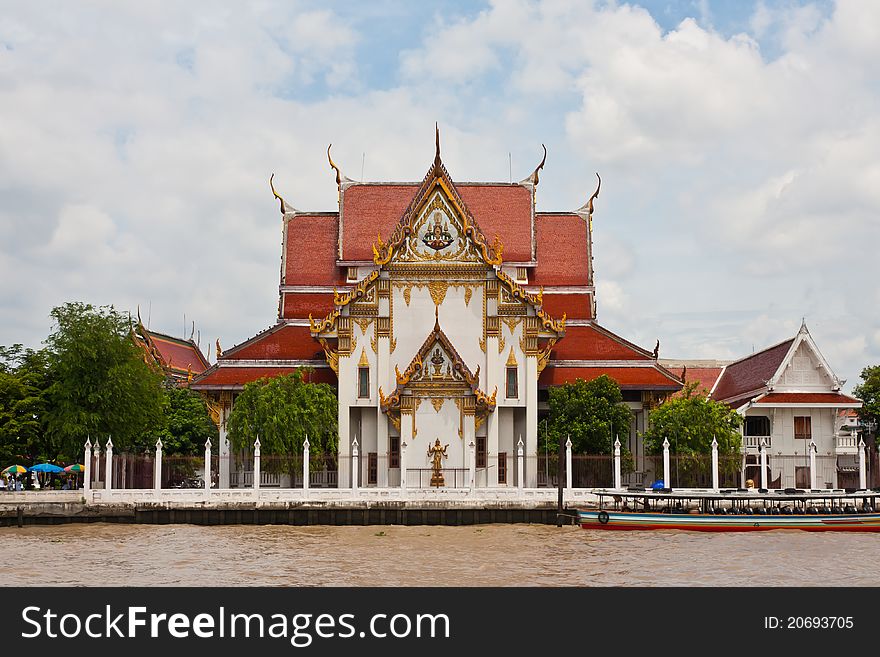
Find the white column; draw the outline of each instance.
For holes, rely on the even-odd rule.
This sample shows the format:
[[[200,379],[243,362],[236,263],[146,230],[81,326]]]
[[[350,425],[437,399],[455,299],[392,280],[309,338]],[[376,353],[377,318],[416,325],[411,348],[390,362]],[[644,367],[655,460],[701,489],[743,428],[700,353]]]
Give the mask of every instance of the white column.
[[[867,488],[866,469],[866,463],[865,444],[863,438],[860,438],[858,446],[859,452],[859,488],[863,490]]]
[[[476,444],[472,439],[468,444],[468,458],[469,480],[469,487],[473,490],[475,487],[475,462]]]
[[[517,484],[518,488],[522,489],[525,483],[524,470],[523,472],[524,464],[524,445],[521,435],[517,444]]]
[[[500,405],[492,412],[488,413],[486,424],[486,459],[487,487],[494,488],[498,486],[499,421],[499,415],[501,411]],[[486,339],[486,356],[485,391],[490,395],[497,388],[501,397],[504,398],[504,382],[501,377],[503,361],[500,361],[498,351],[498,335],[488,335]],[[485,294],[484,290],[479,294]]]
[[[113,448],[112,437],[109,436],[105,447],[105,490],[110,491],[112,488],[112,476],[113,468],[112,470]]]
[[[219,463],[218,468],[219,480],[218,482],[219,488],[230,489],[230,474],[231,468],[230,447],[226,422],[228,412],[226,408],[221,407],[221,418],[219,430],[219,442],[218,447]]]
[[[812,440],[809,444],[809,456],[810,478],[810,485],[811,489],[817,489],[817,482],[816,459],[817,446]]]
[[[670,444],[668,438],[664,438],[663,445],[663,468],[664,466],[663,474],[664,478],[663,483],[666,488],[671,488],[670,456],[669,449]]]
[[[537,355],[527,355],[525,368],[526,374],[526,433],[525,452],[532,459],[531,463],[537,464],[538,444],[538,386]],[[537,468],[532,466],[526,474],[526,486],[530,488],[537,488]]]
[[[761,474],[760,478],[761,482],[761,488],[767,489],[767,469],[766,446],[766,441],[762,438],[759,448],[760,458],[760,466]]]
[[[162,488],[162,450],[163,444],[161,439],[157,439],[155,446],[154,478],[154,489],[158,491]]]
[[[303,445],[303,489],[306,494],[308,493],[310,482],[310,465],[309,461],[310,457],[310,443],[307,436]]]
[[[358,475],[359,473],[359,453],[356,435],[351,446],[351,488],[353,494],[357,494],[359,479]]]
[[[618,436],[614,443],[614,489],[622,489],[621,464],[621,445]]]
[[[100,456],[101,450],[99,442],[97,438],[94,447],[94,458],[95,462],[94,473],[94,482],[96,489],[98,484],[100,481]]]
[[[349,460],[351,437],[350,430],[350,409],[348,405],[348,398],[344,396],[345,389],[343,385],[343,380],[340,375],[339,393],[338,426],[339,433],[338,446],[338,488],[348,488],[350,479],[350,465]],[[340,357],[340,361],[344,360]]]
[[[568,435],[565,445],[566,469],[566,489],[572,489],[572,479],[573,475],[572,470],[572,443]]]
[[[204,459],[205,457],[204,475],[205,479],[204,483],[206,492],[209,491],[211,487],[211,454],[212,444],[210,439],[207,439],[205,445],[205,452]]]
[[[253,488],[256,492],[260,489],[261,477],[261,443],[258,435],[254,443],[254,454],[253,477]]]
[[[400,480],[399,484],[401,489],[405,490],[407,486],[406,468],[407,442],[401,439],[400,446]]]
[[[713,490],[718,491],[720,487],[719,484],[719,469],[718,448],[718,444],[715,436],[713,436],[713,440],[711,444],[712,452],[712,486]]]
[[[741,463],[740,484],[740,488],[746,488],[746,456],[747,456],[745,444],[741,442]]]
[[[85,469],[83,473],[84,492],[87,503],[91,502],[89,494],[91,490],[91,475],[93,467],[92,462],[92,445],[90,440],[88,437],[84,446],[85,448],[84,460],[83,462]]]

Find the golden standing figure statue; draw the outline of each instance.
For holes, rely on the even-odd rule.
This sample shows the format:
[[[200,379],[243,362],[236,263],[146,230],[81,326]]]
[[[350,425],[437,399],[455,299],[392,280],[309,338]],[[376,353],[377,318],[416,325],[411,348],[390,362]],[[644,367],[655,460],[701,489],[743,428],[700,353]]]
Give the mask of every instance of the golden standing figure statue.
[[[428,455],[432,460],[432,470],[431,485],[436,487],[445,486],[445,482],[442,470],[442,458],[447,456],[447,452],[448,444],[442,447],[438,438],[434,444],[428,448]]]

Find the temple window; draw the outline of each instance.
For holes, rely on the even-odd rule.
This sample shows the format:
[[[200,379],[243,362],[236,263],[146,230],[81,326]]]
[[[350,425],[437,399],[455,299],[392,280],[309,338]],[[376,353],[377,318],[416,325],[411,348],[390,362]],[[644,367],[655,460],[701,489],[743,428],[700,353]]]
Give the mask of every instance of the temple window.
[[[518,367],[507,367],[506,372],[507,372],[506,381],[506,398],[518,398]]]
[[[368,484],[373,485],[377,484],[378,461],[376,452],[368,452]]]
[[[486,437],[477,437],[476,440],[475,468],[485,468],[487,459],[486,448]]]
[[[811,416],[794,416],[794,435],[795,439],[811,440]]]
[[[369,398],[370,394],[369,377],[369,367],[358,367],[358,398]]]
[[[498,457],[498,484],[507,484],[507,452],[499,452]]]
[[[400,468],[400,437],[391,436],[390,439],[389,466],[391,468]]]

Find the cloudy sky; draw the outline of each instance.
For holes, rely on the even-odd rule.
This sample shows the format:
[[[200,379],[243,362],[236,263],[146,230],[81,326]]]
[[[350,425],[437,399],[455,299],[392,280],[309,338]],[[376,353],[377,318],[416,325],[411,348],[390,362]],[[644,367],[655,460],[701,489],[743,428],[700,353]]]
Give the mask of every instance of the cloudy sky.
[[[218,337],[227,349],[275,322],[280,257],[280,214],[266,182],[271,172],[285,200],[301,210],[336,210],[335,182],[324,155],[329,142],[345,174],[367,180],[418,180],[432,161],[434,121],[441,125],[444,160],[454,180],[505,181],[527,177],[540,158],[542,142],[550,151],[537,196],[539,211],[573,210],[585,202],[599,170],[604,182],[593,220],[599,322],[649,349],[659,337],[662,358],[737,358],[795,334],[803,316],[837,375],[855,384],[862,366],[880,363],[880,290],[876,257],[880,236],[880,5],[873,0],[720,2],[681,0],[542,2],[374,2],[0,2],[0,344],[38,345],[49,331],[52,306],[76,299],[140,312],[155,330],[183,336],[194,319],[204,345]]]

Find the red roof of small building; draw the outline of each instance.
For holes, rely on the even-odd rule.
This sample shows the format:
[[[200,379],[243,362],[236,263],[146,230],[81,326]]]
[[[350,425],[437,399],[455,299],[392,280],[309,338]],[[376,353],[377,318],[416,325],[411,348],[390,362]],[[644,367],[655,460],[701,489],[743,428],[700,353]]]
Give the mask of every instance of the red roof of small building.
[[[287,291],[283,295],[282,318],[308,318],[310,314],[316,319],[324,317],[334,309],[334,297],[332,292],[319,293],[315,292],[304,293]]]
[[[595,323],[585,326],[566,326],[565,335],[553,348],[551,356],[554,360],[650,360],[653,356],[648,352],[599,326]]]
[[[232,389],[237,389],[242,387],[246,384],[261,378],[272,377],[293,373],[298,367],[220,367],[214,366],[204,377],[192,382],[189,387],[196,390],[221,388]],[[335,373],[328,367],[316,367],[305,374],[304,381],[312,383],[324,383],[335,384],[337,380]]]
[[[420,183],[388,183],[384,184],[354,184],[344,189],[342,196],[342,261],[373,261],[372,247],[380,234],[385,241],[391,234],[419,189]],[[456,190],[490,244],[497,233],[503,244],[503,259],[512,262],[530,262],[532,258],[532,196],[528,189],[518,184],[455,184]]]
[[[587,222],[575,213],[537,213],[536,217],[537,265],[532,273],[530,283],[535,285],[556,286],[591,285],[590,269],[589,239]],[[505,261],[507,256],[505,243]]]
[[[711,391],[723,369],[723,367],[667,367],[668,370],[680,378],[684,375],[684,384],[698,382],[698,390],[704,390],[707,395]]]
[[[543,297],[542,306],[543,310],[555,318],[561,318],[562,314],[566,314],[567,319],[592,319],[592,296],[589,292],[579,293],[571,293],[551,294],[545,289]]]
[[[198,348],[194,343],[149,331],[150,338],[167,366],[183,372],[190,370],[195,375],[208,369],[208,363]]]
[[[220,359],[249,360],[325,360],[324,353],[319,343],[311,337],[310,328],[306,326],[297,326],[280,323],[245,342],[223,353]]]
[[[344,283],[344,271],[336,265],[338,225],[338,215],[333,214],[297,214],[288,220],[285,241],[286,254],[283,285],[310,285],[329,286]]]
[[[661,390],[677,390],[681,388],[681,383],[672,378],[659,367],[582,367],[554,366],[550,364],[544,370],[539,379],[539,387],[544,388],[573,382],[579,379],[590,381],[602,375],[607,375],[618,383],[622,389]]]
[[[792,338],[781,343],[768,348],[735,362],[727,366],[719,379],[712,397],[720,401],[736,399],[746,393],[761,389],[772,376],[776,373],[789,350],[795,338]]]
[[[862,407],[862,401],[838,392],[824,393],[774,392],[766,395],[755,400],[755,404],[771,404],[775,405],[788,404],[833,404],[839,406],[846,405],[854,407]]]

